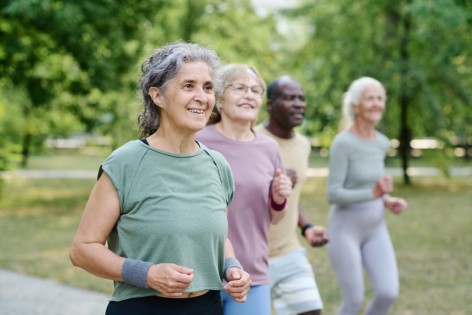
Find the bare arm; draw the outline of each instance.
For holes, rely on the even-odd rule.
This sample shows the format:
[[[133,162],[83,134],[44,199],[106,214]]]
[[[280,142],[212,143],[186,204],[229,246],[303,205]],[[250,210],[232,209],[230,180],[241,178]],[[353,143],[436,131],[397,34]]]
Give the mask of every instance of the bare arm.
[[[117,221],[120,215],[120,207],[117,193],[110,179],[105,172],[100,177],[92,191],[86,206],[70,252],[70,259],[74,265],[102,278],[118,281],[123,281],[122,274],[122,270],[125,257],[120,257],[114,253],[105,246],[106,241]],[[163,263],[153,265],[149,270],[146,277],[147,286],[161,292],[164,296],[173,297],[181,296],[185,289],[189,286],[193,279],[193,270],[185,267],[172,264]]]
[[[88,201],[86,205],[74,240],[70,252],[70,258],[73,265],[81,268],[93,274],[103,278],[120,281],[122,280],[121,271],[125,258],[119,256],[108,249],[105,245],[108,236],[119,218],[120,212],[119,203],[117,193],[109,177],[104,173],[96,183],[91,193]]]

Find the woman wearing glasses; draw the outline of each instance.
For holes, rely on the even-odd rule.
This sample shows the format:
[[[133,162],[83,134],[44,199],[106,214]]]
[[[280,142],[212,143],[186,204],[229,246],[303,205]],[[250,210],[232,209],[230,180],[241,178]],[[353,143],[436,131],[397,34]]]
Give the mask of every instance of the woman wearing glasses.
[[[197,139],[210,148],[222,153],[230,165],[235,180],[235,193],[228,210],[229,237],[233,245],[235,253],[245,271],[251,275],[252,282],[251,289],[244,304],[234,302],[227,293],[222,292],[222,297],[225,315],[245,314],[250,315],[270,315],[270,294],[268,270],[268,230],[271,223],[276,224],[284,214],[286,199],[291,193],[291,182],[284,172],[277,143],[271,138],[254,132],[252,128],[257,119],[265,88],[265,83],[255,68],[242,64],[230,64],[220,68],[220,91],[216,91],[217,102],[208,126],[197,134]]]

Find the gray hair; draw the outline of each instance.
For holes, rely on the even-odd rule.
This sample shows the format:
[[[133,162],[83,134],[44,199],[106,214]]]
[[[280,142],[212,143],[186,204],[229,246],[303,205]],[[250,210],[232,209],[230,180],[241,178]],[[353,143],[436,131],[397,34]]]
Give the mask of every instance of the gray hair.
[[[160,112],[159,107],[155,105],[148,92],[151,87],[157,87],[161,92],[165,92],[167,83],[177,75],[186,62],[204,61],[211,69],[213,83],[215,87],[219,85],[216,74],[218,68],[220,63],[220,59],[214,51],[210,49],[194,43],[176,42],[166,45],[154,52],[147,60],[142,63],[141,68],[142,74],[139,83],[142,95],[144,108],[138,119],[140,125],[141,137],[146,137],[152,134],[159,128],[160,122]]]
[[[355,118],[355,114],[353,108],[354,105],[358,105],[361,97],[366,87],[372,84],[376,85],[382,88],[386,97],[385,89],[381,82],[373,78],[369,77],[362,77],[353,81],[349,87],[348,91],[344,93],[343,97],[342,110],[343,117],[342,122],[344,129],[349,129],[354,122]]]
[[[221,120],[221,114],[219,109],[223,100],[223,96],[226,89],[230,83],[239,78],[249,77],[253,77],[261,87],[265,90],[266,88],[266,84],[260,73],[256,67],[244,64],[236,63],[230,63],[222,66],[218,69],[218,73],[219,83],[215,89],[216,103],[211,116],[209,120],[208,124],[215,124]]]

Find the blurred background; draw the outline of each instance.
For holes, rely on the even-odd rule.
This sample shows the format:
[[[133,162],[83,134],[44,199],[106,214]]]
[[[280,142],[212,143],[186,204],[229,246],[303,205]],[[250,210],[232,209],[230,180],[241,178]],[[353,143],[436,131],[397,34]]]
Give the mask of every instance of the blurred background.
[[[152,0],[139,2],[128,0],[83,0],[79,1],[49,0],[2,0],[0,4],[0,140],[0,171],[19,166],[26,167],[30,156],[50,147],[76,147],[89,141],[113,148],[127,140],[137,138],[137,115],[140,108],[136,93],[140,64],[154,49],[168,42],[179,40],[197,42],[214,48],[225,62],[242,62],[255,65],[268,82],[281,75],[288,74],[302,82],[309,102],[306,122],[300,131],[313,139],[314,148],[323,156],[338,128],[342,95],[351,81],[359,76],[372,76],[384,83],[388,91],[388,107],[385,118],[379,128],[393,140],[391,156],[399,157],[400,165],[406,170],[412,158],[417,158],[427,151],[434,163],[446,172],[451,160],[457,158],[469,161],[472,155],[472,2],[465,0],[358,0],[354,2],[345,0],[235,0],[227,1],[205,0]]]

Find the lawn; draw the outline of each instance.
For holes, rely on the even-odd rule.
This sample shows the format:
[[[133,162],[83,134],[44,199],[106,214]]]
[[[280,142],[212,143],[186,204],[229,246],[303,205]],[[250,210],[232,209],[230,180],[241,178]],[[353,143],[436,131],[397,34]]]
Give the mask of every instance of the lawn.
[[[98,167],[111,151],[111,149],[99,147],[96,148],[92,147],[82,148],[84,149],[53,150],[47,151],[40,155],[32,156],[29,160],[26,169],[57,170],[89,170],[98,169]]]
[[[401,289],[400,297],[394,305],[391,314],[406,315],[461,315],[472,314],[470,299],[472,292],[472,234],[469,229],[472,222],[472,178],[455,178],[451,179],[422,177],[413,179],[413,186],[407,187],[397,183],[395,194],[406,198],[409,203],[409,210],[398,217],[387,212],[388,227],[396,250],[400,273]],[[315,269],[317,280],[325,306],[325,314],[334,314],[340,298],[325,248],[317,248],[308,250],[309,257]],[[311,178],[304,187],[302,203],[317,224],[326,225],[328,216],[329,206],[324,195],[326,182],[326,178]],[[367,288],[367,298],[371,294]]]
[[[80,287],[93,289],[102,292],[111,292],[112,286],[110,282],[96,278],[77,268],[72,267],[68,257],[68,252],[80,219],[82,211],[90,191],[94,183],[93,179],[88,180],[60,179],[11,179],[5,185],[0,203],[0,229],[2,233],[0,240],[0,267],[36,276],[54,279],[61,282]]]
[[[409,210],[400,216],[386,214],[390,231],[396,250],[400,272],[401,288],[400,298],[393,307],[391,314],[404,315],[461,315],[472,314],[470,299],[472,292],[472,257],[471,253],[472,237],[470,226],[472,222],[472,178],[415,177],[411,186],[405,186],[397,182],[395,195],[403,196],[410,202]],[[13,178],[6,182],[0,202],[0,229],[3,235],[0,239],[0,267],[36,276],[53,279],[64,283],[105,293],[111,293],[112,283],[93,276],[71,265],[68,258],[68,251],[89,193],[94,183],[94,179],[50,179],[46,180]],[[324,314],[334,314],[340,298],[325,248],[308,249],[309,258],[315,269],[317,280],[325,306]],[[303,191],[302,203],[314,222],[321,225],[326,225],[329,207],[325,195],[326,178],[314,177],[308,179]],[[92,169],[102,161],[103,156],[87,159],[87,168]],[[60,165],[76,165],[80,159],[72,163],[63,160]],[[54,168],[54,163],[49,163],[48,168]]]

